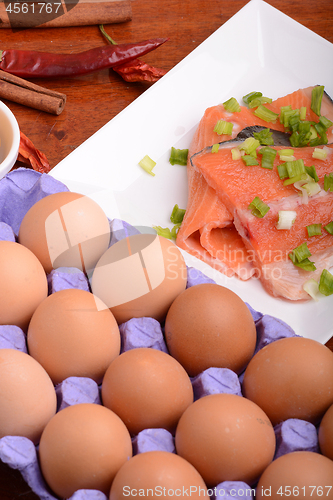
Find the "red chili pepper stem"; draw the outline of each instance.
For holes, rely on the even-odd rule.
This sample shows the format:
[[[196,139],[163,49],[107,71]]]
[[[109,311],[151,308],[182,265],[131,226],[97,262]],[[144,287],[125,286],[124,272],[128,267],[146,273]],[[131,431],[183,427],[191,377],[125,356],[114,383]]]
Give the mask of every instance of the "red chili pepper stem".
[[[106,32],[103,25],[99,25],[99,28],[101,32],[108,41],[113,45],[117,45],[117,41],[116,43]]]

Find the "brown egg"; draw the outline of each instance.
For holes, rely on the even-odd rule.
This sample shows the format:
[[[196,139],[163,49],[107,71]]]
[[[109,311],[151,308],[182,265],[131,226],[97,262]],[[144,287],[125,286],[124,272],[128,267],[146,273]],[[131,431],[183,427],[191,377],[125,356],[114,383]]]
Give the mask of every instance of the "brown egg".
[[[318,431],[318,436],[321,453],[333,461],[333,403],[326,412],[323,417],[320,424]]]
[[[55,384],[59,383],[69,376],[79,376],[88,377],[100,383],[108,366],[115,357],[119,355],[120,349],[120,334],[117,322],[109,309],[96,306],[99,300],[89,292],[77,289],[67,289],[56,292],[49,296],[38,306],[30,322],[27,335],[28,348],[29,352],[46,370]]]
[[[123,239],[111,246],[98,262],[92,276],[91,283],[93,293],[101,299],[111,310],[120,324],[134,317],[152,317],[159,321],[163,320],[173,300],[185,289],[187,280],[187,270],[185,262],[179,250],[173,242],[165,238],[151,234],[138,234]]]
[[[69,498],[77,489],[97,489],[108,495],[112,481],[119,469],[132,455],[132,447],[130,435],[122,421],[110,410],[98,404],[83,403],[70,406],[60,411],[53,417],[45,428],[40,441],[39,456],[42,473],[49,487],[62,498]]]
[[[31,250],[39,259],[47,273],[54,269],[61,267],[75,267],[87,272],[91,271],[100,257],[108,247],[110,239],[110,228],[108,220],[105,214],[98,204],[88,197],[80,194],[67,191],[49,195],[43,198],[33,205],[23,218],[19,231],[19,242]]]
[[[190,376],[194,376],[210,367],[228,368],[239,374],[245,367],[253,355],[256,343],[256,331],[254,321],[246,304],[232,291],[216,284],[201,284],[189,288],[175,299],[168,312],[165,324],[165,337],[170,354],[182,364]]]
[[[18,243],[7,241],[0,241],[0,325],[17,325],[25,331],[33,313],[42,300],[47,298],[48,288],[46,275],[42,266],[33,253],[28,249]]]
[[[199,472],[208,486],[213,487],[224,481],[242,481],[250,485],[254,483],[273,459],[275,448],[275,435],[272,425],[267,416],[258,406],[243,397],[230,394],[215,394],[206,396],[196,401],[184,412],[179,421],[176,432],[175,441],[177,453],[191,463]]]
[[[325,346],[316,341],[300,337],[292,337],[278,340],[264,347],[253,357],[246,369],[243,381],[243,392],[245,396],[260,406],[268,416],[274,425],[289,418],[297,418],[317,424],[333,401],[333,353]]]
[[[170,431],[174,431],[180,416],[193,401],[193,391],[190,379],[181,365],[167,353],[149,348],[137,348],[123,353],[111,363],[105,374],[102,385],[102,396],[103,404],[113,410],[124,422],[133,436],[145,428],[164,428]]]
[[[123,465],[118,472],[112,484],[109,500],[119,500],[125,498],[141,497],[184,498],[189,497],[195,500],[203,498],[209,498],[206,486],[201,476],[192,465],[182,458],[170,452],[158,451],[152,451],[136,455]]]
[[[256,491],[256,499],[270,498],[272,500],[280,500],[287,497],[307,500],[311,500],[320,498],[333,499],[333,490],[332,486],[333,470],[333,461],[317,453],[304,451],[296,451],[284,455],[278,458],[269,465],[260,478]]]
[[[40,364],[27,354],[14,349],[0,349],[0,438],[7,435],[24,436],[37,444],[44,428],[48,422],[54,415],[56,411],[57,403],[56,393],[54,387],[50,378]]]

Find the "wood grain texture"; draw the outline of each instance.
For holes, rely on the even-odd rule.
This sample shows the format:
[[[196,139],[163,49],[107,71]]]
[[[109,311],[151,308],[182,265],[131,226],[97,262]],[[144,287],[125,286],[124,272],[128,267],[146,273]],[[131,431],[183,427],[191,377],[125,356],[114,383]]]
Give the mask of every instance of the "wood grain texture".
[[[35,83],[66,94],[67,100],[64,111],[58,116],[47,114],[9,101],[5,101],[17,118],[22,132],[32,140],[37,148],[45,152],[52,168],[146,90],[150,84],[140,83],[129,84],[123,81],[120,76],[111,70],[105,70],[91,75],[55,80],[34,80]],[[247,3],[247,0],[217,0],[210,2],[205,0],[132,0],[132,21],[104,26],[108,33],[119,43],[134,42],[155,37],[170,37],[169,41],[155,51],[145,56],[144,60],[153,65],[168,70],[172,68]],[[106,43],[96,25],[71,28],[59,28],[14,30],[10,29],[0,30],[0,49],[19,48],[69,53],[83,51]],[[304,26],[333,43],[333,0],[267,0],[269,4],[286,14]],[[17,471],[13,471],[3,464],[0,464],[0,500],[38,500],[37,496],[32,493]],[[333,338],[327,344],[333,351]],[[332,62],[323,61],[324,65]]]

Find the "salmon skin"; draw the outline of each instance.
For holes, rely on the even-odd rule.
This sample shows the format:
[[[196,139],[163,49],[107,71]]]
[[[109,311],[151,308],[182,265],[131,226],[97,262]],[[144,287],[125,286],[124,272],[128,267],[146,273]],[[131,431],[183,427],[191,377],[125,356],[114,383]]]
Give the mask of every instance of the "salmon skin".
[[[244,281],[256,275],[271,295],[292,300],[310,299],[310,297],[302,288],[305,281],[312,277],[317,279],[323,269],[333,266],[332,249],[333,237],[327,233],[322,238],[324,247],[313,248],[315,238],[307,239],[302,221],[308,225],[319,221],[309,222],[312,211],[319,216],[323,226],[333,219],[332,194],[324,192],[310,199],[307,206],[300,204],[300,197],[293,185],[284,187],[276,169],[279,162],[276,158],[273,171],[257,167],[246,167],[241,160],[232,161],[230,150],[256,131],[269,128],[269,124],[253,115],[253,111],[242,106],[240,112],[228,113],[221,104],[207,109],[198,127],[189,150],[189,159],[187,168],[189,193],[185,216],[177,237],[177,245],[228,276],[236,276]],[[276,112],[283,106],[290,104],[294,107],[306,106],[308,120],[318,121],[310,109],[312,87],[295,92],[264,106]],[[307,241],[312,248],[317,270],[313,273],[297,268],[288,257],[288,252],[297,246],[297,241]],[[293,148],[297,157],[302,157],[308,166],[315,165],[322,185],[324,175],[333,171],[332,148],[331,143],[326,148],[329,153],[326,161],[312,159],[313,148]],[[289,205],[301,213],[291,231],[276,229],[276,219],[278,211]],[[252,199],[260,195],[272,206],[265,219],[256,219],[247,208]],[[290,147],[289,134],[284,133],[284,126],[277,121],[273,126],[275,149]],[[220,118],[234,123],[232,136],[218,136],[212,129]],[[323,114],[333,122],[333,104],[325,93],[322,103]],[[272,196],[265,197],[260,187],[269,185]],[[232,181],[232,173],[243,176],[241,184]],[[210,146],[219,142],[219,152],[212,154]],[[327,133],[329,142],[333,142],[332,126]],[[281,241],[289,241],[289,247],[278,248]],[[299,237],[294,236],[299,230]]]

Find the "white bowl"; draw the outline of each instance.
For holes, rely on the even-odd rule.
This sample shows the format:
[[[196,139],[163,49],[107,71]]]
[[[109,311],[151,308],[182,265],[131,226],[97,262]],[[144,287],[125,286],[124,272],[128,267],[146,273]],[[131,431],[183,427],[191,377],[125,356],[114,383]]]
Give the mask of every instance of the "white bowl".
[[[6,175],[11,169],[15,163],[18,155],[20,142],[20,132],[18,123],[14,115],[8,107],[0,100],[0,179]]]

